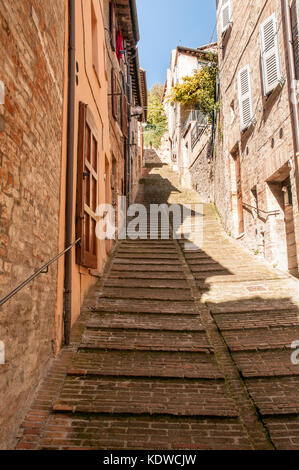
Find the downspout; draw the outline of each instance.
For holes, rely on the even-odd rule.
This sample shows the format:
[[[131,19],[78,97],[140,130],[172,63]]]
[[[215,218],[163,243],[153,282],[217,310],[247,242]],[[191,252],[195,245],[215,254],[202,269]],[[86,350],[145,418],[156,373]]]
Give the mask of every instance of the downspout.
[[[75,0],[68,0],[69,18],[69,27],[68,62],[68,95],[67,118],[67,158],[66,181],[66,197],[65,242],[66,248],[72,244],[73,240],[73,192],[74,178],[73,174],[74,168],[74,112],[75,90]],[[64,301],[64,340],[66,345],[70,344],[71,321],[72,267],[72,257],[73,251],[70,250],[65,257]]]
[[[294,84],[295,86],[296,78],[294,55],[293,44],[292,31],[290,9],[288,0],[283,0],[285,13],[284,18],[285,16],[285,25],[287,34],[289,67],[289,75],[291,89]],[[295,130],[295,151],[297,155],[299,148],[299,117],[297,100],[297,96],[295,91],[294,96],[296,96],[296,99],[289,98],[293,106],[293,111],[294,111],[293,115]]]

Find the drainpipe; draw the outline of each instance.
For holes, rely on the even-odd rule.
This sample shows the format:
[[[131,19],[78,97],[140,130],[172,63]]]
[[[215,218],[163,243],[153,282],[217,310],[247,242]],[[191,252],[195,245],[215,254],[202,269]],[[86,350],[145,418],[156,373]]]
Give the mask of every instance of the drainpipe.
[[[285,24],[287,36],[287,40],[289,65],[289,72],[290,86],[292,87],[293,84],[295,84],[296,78],[294,55],[293,43],[292,32],[291,20],[290,9],[289,5],[288,0],[283,0],[284,7],[285,13],[284,18],[285,16]],[[299,114],[298,112],[297,97],[295,93],[296,99],[291,99],[293,107],[293,115],[295,131],[295,151],[297,155],[299,148]]]
[[[74,178],[73,174],[74,166],[74,112],[75,90],[75,0],[69,0],[68,4],[69,16],[69,23],[68,27],[69,31],[68,50],[68,93],[67,138],[67,158],[66,181],[66,197],[65,242],[66,248],[72,244],[73,240],[73,192]],[[72,250],[70,250],[65,257],[64,301],[64,340],[66,345],[70,345],[71,317],[72,271]]]

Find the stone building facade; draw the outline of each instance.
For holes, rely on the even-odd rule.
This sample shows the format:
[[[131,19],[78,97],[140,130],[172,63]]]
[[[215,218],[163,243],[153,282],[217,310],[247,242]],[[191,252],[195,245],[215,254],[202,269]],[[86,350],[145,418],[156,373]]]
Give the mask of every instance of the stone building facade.
[[[297,40],[298,34],[295,30],[297,19],[296,2],[276,0],[250,0],[244,3],[240,12],[240,3],[235,0],[223,0],[217,2],[217,17],[219,45],[220,93],[220,118],[218,124],[217,150],[213,164],[215,203],[227,231],[251,248],[256,254],[265,258],[274,265],[297,276],[299,255],[298,170],[298,123],[296,97],[294,87],[294,59],[296,59],[296,48],[288,47],[292,40]],[[295,33],[292,39],[292,24]]]
[[[103,0],[53,0],[49,2],[37,0],[14,2],[3,0],[0,4],[0,217],[0,300],[55,256],[71,246],[73,248],[0,308],[0,347],[5,349],[5,363],[0,365],[0,448],[12,448],[16,431],[51,358],[57,354],[63,342],[67,342],[70,328],[78,318],[81,306],[89,290],[103,273],[112,242],[98,239],[95,229],[102,216],[96,211],[99,205],[114,202],[115,196],[126,194],[125,182],[126,174],[133,186],[140,176],[143,151],[141,124],[145,118],[146,76],[144,71],[140,72],[136,45],[138,37],[138,24],[135,0],[122,1],[125,10],[118,14],[124,42],[118,40],[119,50],[124,57],[128,57],[126,80],[120,74],[120,63],[114,50],[112,59],[128,102],[123,101],[121,109],[121,126],[111,120],[111,105],[116,96],[111,96],[111,71],[107,38],[107,3]],[[126,156],[132,162],[130,167],[125,168]],[[129,141],[125,152],[124,135]],[[2,100],[2,82],[5,92]],[[72,246],[77,239],[81,242]]]
[[[209,185],[207,184],[206,175],[210,170],[209,157],[206,153],[207,142],[211,137],[211,132],[212,128],[207,119],[196,107],[180,105],[169,101],[169,95],[173,86],[181,82],[184,77],[193,75],[194,71],[198,70],[210,60],[210,54],[217,54],[216,44],[214,43],[195,49],[179,46],[171,54],[170,68],[168,69],[164,95],[164,106],[168,121],[168,128],[171,162],[173,169],[179,173],[181,183],[187,187],[192,187],[197,188],[203,197]],[[209,202],[211,198],[207,197],[202,200]],[[203,171],[198,170],[198,164]],[[204,133],[205,139],[201,139]]]

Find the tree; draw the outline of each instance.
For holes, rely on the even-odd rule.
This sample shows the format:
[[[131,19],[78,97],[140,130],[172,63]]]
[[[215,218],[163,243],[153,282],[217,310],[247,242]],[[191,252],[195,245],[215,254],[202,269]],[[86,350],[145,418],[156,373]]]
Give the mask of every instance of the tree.
[[[160,147],[162,137],[166,131],[167,127],[167,117],[166,117],[162,101],[164,94],[164,86],[159,83],[153,85],[148,95],[148,114],[147,125],[144,132],[145,132],[144,136],[145,144],[148,148],[151,144],[156,149]]]
[[[215,99],[216,93],[216,82],[218,71],[218,66],[213,60],[205,65],[200,70],[196,70],[193,75],[184,77],[182,83],[177,83],[172,89],[168,100],[172,102],[177,102],[183,105],[196,106],[206,115],[212,120],[213,111],[219,106]]]

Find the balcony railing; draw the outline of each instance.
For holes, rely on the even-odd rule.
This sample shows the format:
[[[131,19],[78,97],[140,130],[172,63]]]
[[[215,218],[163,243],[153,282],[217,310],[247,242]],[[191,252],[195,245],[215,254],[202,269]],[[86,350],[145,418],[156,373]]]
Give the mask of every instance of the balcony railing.
[[[196,121],[191,133],[191,141],[192,151],[200,139],[206,128],[209,124],[208,117],[202,114],[201,113],[200,119]]]
[[[185,135],[188,129],[189,125],[193,122],[200,121],[203,115],[202,115],[201,111],[197,110],[191,110],[183,126],[183,135]]]

